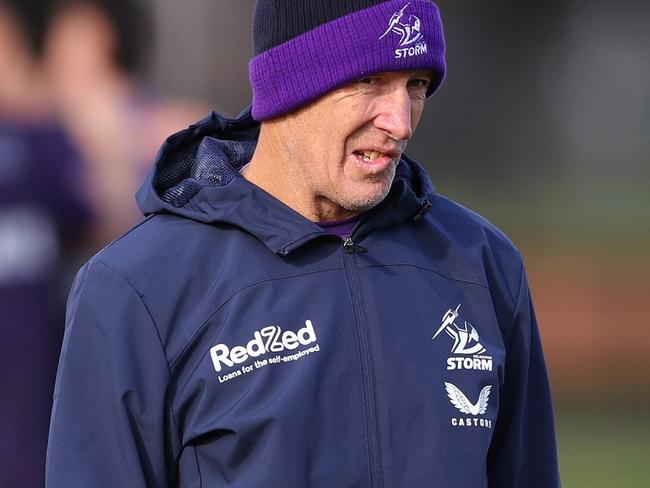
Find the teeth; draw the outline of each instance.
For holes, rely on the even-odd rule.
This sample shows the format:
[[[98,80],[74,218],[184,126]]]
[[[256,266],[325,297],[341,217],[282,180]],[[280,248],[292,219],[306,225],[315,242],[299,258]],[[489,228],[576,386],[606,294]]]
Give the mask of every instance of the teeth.
[[[374,151],[363,151],[363,159],[366,161],[371,161],[377,159],[381,154],[380,152]]]

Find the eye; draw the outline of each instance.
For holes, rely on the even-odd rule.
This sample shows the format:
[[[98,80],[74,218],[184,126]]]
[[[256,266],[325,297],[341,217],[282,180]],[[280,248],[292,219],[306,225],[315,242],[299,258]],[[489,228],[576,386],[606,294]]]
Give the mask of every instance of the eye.
[[[369,76],[367,77],[361,78],[357,80],[358,83],[366,85],[376,85],[380,83],[380,81],[379,77],[373,76]]]
[[[408,82],[409,87],[416,89],[421,89],[425,91],[427,90],[431,82],[431,80],[427,78],[416,78],[418,79],[413,79]]]
[[[431,80],[428,78],[415,78],[408,81],[408,90],[410,94],[413,99],[422,100],[422,101],[426,99],[426,94],[428,90]]]

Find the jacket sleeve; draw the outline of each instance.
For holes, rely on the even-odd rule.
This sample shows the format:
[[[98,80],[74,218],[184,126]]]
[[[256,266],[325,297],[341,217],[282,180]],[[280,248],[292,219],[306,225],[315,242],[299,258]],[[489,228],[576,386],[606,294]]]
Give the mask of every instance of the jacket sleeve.
[[[47,455],[46,486],[51,488],[86,487],[168,487],[172,476],[165,467],[172,466],[171,445],[175,443],[172,417],[166,406],[166,393],[169,380],[169,368],[157,330],[139,294],[123,277],[101,262],[90,262],[78,274],[69,297],[64,341],[57,376]]]
[[[504,488],[556,488],[560,486],[557,461],[553,414],[550,390],[538,328],[525,274],[522,265],[520,286],[516,307],[509,327],[506,331],[506,357],[504,382],[501,386],[499,412],[488,457],[488,469],[489,487]]]

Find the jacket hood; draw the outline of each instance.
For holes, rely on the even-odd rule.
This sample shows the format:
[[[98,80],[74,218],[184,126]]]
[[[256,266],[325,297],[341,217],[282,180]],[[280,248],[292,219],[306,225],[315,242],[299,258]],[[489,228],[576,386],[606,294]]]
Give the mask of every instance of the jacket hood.
[[[327,234],[315,223],[308,220],[241,176],[240,171],[250,160],[256,147],[260,125],[252,118],[250,106],[234,119],[227,118],[214,112],[188,128],[169,137],[160,149],[156,161],[136,195],[138,206],[144,215],[164,213],[177,215],[205,223],[235,225],[255,236],[275,252],[285,254],[314,238]],[[366,230],[392,225],[408,219],[419,219],[428,211],[435,196],[434,188],[422,167],[412,160],[403,155],[389,194],[382,203],[365,214],[362,220]]]

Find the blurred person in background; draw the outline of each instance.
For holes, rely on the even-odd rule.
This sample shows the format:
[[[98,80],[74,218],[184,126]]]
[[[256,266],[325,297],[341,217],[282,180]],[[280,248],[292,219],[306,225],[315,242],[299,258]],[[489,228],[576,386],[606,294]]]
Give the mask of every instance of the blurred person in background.
[[[39,57],[44,26],[47,18],[47,1],[0,0],[0,320],[2,335],[0,342],[0,487],[37,488],[44,485],[44,462],[55,372],[63,329],[64,301],[70,273],[66,271],[67,257],[81,246],[90,224],[90,212],[81,190],[81,163],[77,152],[54,117],[47,85],[42,72]]]
[[[150,13],[143,2],[138,0],[55,0],[45,42],[45,60],[50,87],[61,119],[82,155],[86,165],[86,180],[87,192],[96,216],[95,246],[101,246],[124,231],[140,218],[133,196],[160,144],[168,134],[185,127],[208,111],[202,103],[167,99],[150,93],[142,78],[151,50],[153,28]]]
[[[137,220],[133,194],[163,137],[206,111],[187,104],[146,95],[138,73],[148,52],[148,16],[138,2],[113,0],[95,1],[0,0],[0,320],[3,336],[0,348],[0,487],[42,487],[44,483],[44,462],[55,373],[63,329],[65,294],[76,263]]]

